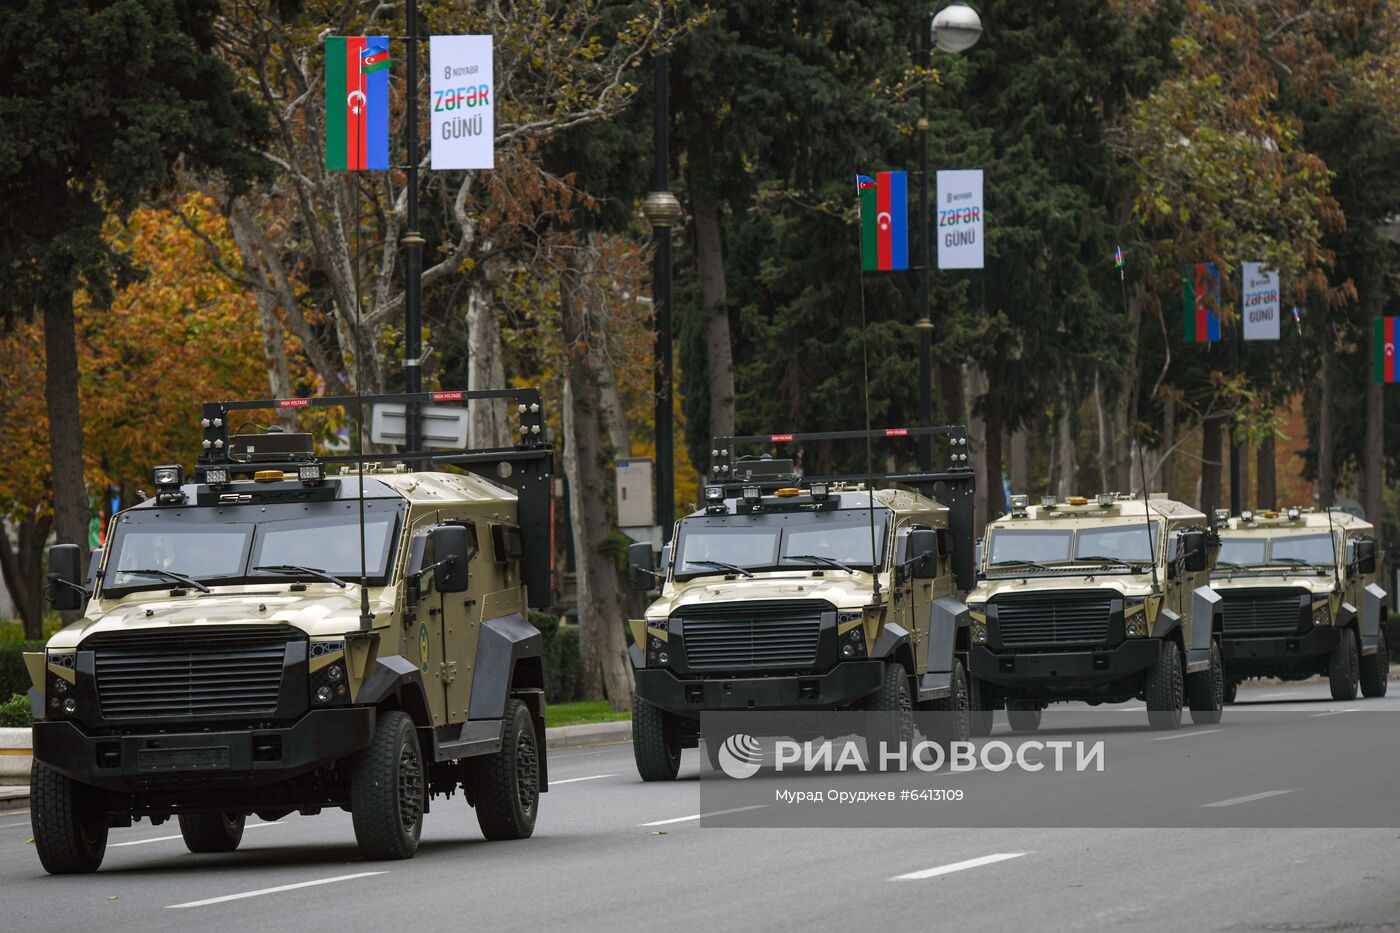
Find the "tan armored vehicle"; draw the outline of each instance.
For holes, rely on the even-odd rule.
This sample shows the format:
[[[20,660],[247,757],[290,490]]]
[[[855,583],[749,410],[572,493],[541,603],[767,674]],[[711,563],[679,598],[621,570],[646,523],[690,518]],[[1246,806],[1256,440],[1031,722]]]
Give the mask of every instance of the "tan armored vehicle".
[[[1358,686],[1366,697],[1381,697],[1387,692],[1389,661],[1384,629],[1385,593],[1375,582],[1377,556],[1372,524],[1350,514],[1290,508],[1282,511],[1245,511],[1235,518],[1219,513],[1221,548],[1211,583],[1223,598],[1223,649],[1227,678],[1226,701],[1233,701],[1238,683],[1253,676],[1299,679],[1326,673],[1334,700],[1354,700]]]
[[[954,593],[971,585],[973,573],[972,510],[973,473],[967,466],[965,429],[946,428],[769,435],[715,439],[711,484],[704,488],[704,507],[679,521],[658,572],[649,544],[635,545],[632,554],[634,586],[661,592],[642,618],[631,621],[635,683],[633,734],[636,765],[644,781],[674,779],[683,748],[698,746],[702,711],[863,709],[895,714],[874,718],[888,726],[887,744],[913,736],[913,709],[944,711],[950,738],[967,737],[966,659],[970,644],[970,617]],[[797,479],[792,460],[738,457],[738,446],[935,435],[947,440],[949,470],[924,474],[888,474],[874,478],[896,487],[872,490],[864,481],[833,477]],[[708,736],[705,745],[713,760],[717,736]]]
[[[1025,495],[1011,496],[1011,513],[988,524],[978,584],[966,599],[974,621],[971,673],[974,735],[991,731],[993,710],[1004,707],[1013,731],[1034,731],[1047,704],[1054,701],[1117,702],[1144,699],[1152,728],[1173,729],[1180,725],[1183,703],[1190,706],[1193,722],[1218,723],[1223,705],[1224,677],[1219,639],[1219,597],[1208,585],[1213,548],[1205,514],[1156,494],[1147,501],[1105,493],[1094,498],[1045,499],[1032,506]]]
[[[431,799],[462,790],[487,838],[524,838],[534,830],[539,793],[547,789],[541,635],[527,622],[527,607],[549,599],[549,449],[543,442],[539,391],[528,390],[210,403],[203,407],[204,452],[189,483],[180,464],[154,469],[155,495],[113,517],[106,550],[93,553],[89,581],[80,580],[78,547],[56,544],[50,553],[50,598],[57,609],[83,609],[83,618],[54,635],[43,653],[27,654],[35,716],[32,823],[38,855],[51,873],[93,872],[103,859],[109,827],[176,817],[191,852],[231,851],[238,846],[248,815],[267,821],[328,808],[349,809],[362,854],[374,860],[412,857]],[[460,401],[509,397],[520,411],[521,443],[515,448],[363,458],[363,478],[350,457],[316,459],[309,434],[229,433],[230,415],[256,409]],[[407,456],[422,466],[414,471],[390,461]],[[456,473],[449,464],[488,471]]]

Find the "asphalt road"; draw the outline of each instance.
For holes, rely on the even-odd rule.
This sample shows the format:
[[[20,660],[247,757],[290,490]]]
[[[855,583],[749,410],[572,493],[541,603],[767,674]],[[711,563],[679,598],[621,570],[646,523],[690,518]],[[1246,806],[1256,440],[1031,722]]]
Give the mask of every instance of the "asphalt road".
[[[1133,928],[1149,930],[1400,930],[1400,772],[1368,777],[1363,786],[1391,791],[1377,806],[1376,828],[1320,829],[1119,828],[719,829],[700,819],[702,755],[687,750],[680,782],[643,785],[636,776],[628,745],[551,753],[552,781],[532,840],[486,843],[461,797],[433,803],[418,856],[409,862],[367,863],[358,859],[348,814],[338,812],[250,827],[236,854],[194,856],[185,851],[174,822],[113,830],[104,868],[94,876],[49,877],[37,863],[24,810],[0,814],[0,930],[314,929],[319,930],[595,930],[714,929],[1061,930]],[[1277,753],[1280,763],[1322,748],[1330,766],[1321,770],[1269,764],[1267,786],[1305,794],[1328,774],[1333,792],[1345,796],[1355,762],[1338,759],[1336,748],[1396,747],[1400,731],[1353,712],[1400,711],[1400,689],[1385,699],[1332,703],[1323,684],[1243,689],[1220,727],[1186,726],[1170,740],[1142,729],[1126,737],[1134,763]],[[1199,814],[1284,806],[1284,795],[1215,799],[1182,791],[1169,804]],[[1270,741],[1273,752],[1250,745],[1247,711],[1288,710],[1291,742]],[[1105,807],[1128,808],[1147,789],[1132,783],[1103,790]],[[958,778],[971,792],[998,775],[973,773]],[[993,739],[1010,735],[1000,718]]]

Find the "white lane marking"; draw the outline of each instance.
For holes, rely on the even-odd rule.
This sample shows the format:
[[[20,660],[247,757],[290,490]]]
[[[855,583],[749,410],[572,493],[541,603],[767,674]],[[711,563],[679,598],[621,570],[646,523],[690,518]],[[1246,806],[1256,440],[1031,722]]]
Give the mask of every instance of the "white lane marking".
[[[1251,699],[1259,700],[1282,699],[1299,697],[1303,695],[1301,691],[1288,691],[1286,692],[1277,692],[1259,695]]]
[[[1273,790],[1224,800],[1212,803],[1201,805],[1203,807],[1214,808],[1225,807],[1283,795],[1294,792],[1292,788],[1285,790]]]
[[[21,815],[25,815],[29,813],[29,811],[25,809],[16,809],[18,810],[0,811],[0,817],[16,816]]]
[[[370,871],[279,886],[202,900],[170,905],[166,905],[166,909],[179,909],[206,906],[254,897],[368,877],[385,874],[387,871]]]
[[[1342,710],[1337,710],[1312,714],[1309,718],[1317,718],[1359,711],[1352,709],[1344,709]]]
[[[122,847],[182,839],[181,833],[175,835],[171,835],[110,844],[109,847]],[[279,822],[260,822],[246,824],[244,829],[250,829],[273,826],[281,826],[286,824]]]
[[[0,829],[7,828],[11,828],[24,826],[27,827],[33,824],[29,821],[18,822],[5,824],[0,824]]]
[[[1120,712],[1140,712],[1146,710],[1145,704],[1140,706],[1128,706],[1120,707],[1111,711]]]
[[[890,881],[921,880],[1008,860],[1023,857],[1029,853],[1023,852],[1016,853],[999,853],[896,876],[889,879]]]
[[[558,785],[601,779],[616,776],[614,772],[610,774],[603,774],[581,777],[559,780],[550,780],[549,784],[552,787]]]
[[[1222,732],[1222,729],[1208,729],[1206,730],[1194,730],[1177,733],[1172,735],[1157,737],[1152,741],[1161,741]]]
[[[712,817],[754,810],[763,808],[768,805],[752,805],[706,813],[701,813],[675,818],[661,820],[638,824],[641,827],[649,827],[667,825],[697,820],[708,817]]]

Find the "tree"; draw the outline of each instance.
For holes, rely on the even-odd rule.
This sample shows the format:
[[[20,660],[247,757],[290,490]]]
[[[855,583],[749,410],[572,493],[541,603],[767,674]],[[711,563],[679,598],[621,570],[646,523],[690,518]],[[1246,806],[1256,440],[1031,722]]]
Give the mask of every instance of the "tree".
[[[89,508],[83,456],[84,438],[78,402],[78,354],[75,340],[74,297],[81,287],[98,306],[110,302],[113,286],[128,280],[132,269],[101,235],[108,213],[123,214],[149,196],[173,185],[177,160],[193,170],[222,172],[234,190],[260,167],[249,148],[260,136],[263,121],[249,99],[236,89],[231,72],[212,52],[215,0],[17,0],[0,9],[0,113],[6,114],[6,132],[0,138],[0,197],[13,219],[0,233],[0,268],[6,269],[7,286],[0,294],[0,316],[9,321],[41,315],[44,322],[46,394],[55,525],[60,541],[83,542],[87,537]]]

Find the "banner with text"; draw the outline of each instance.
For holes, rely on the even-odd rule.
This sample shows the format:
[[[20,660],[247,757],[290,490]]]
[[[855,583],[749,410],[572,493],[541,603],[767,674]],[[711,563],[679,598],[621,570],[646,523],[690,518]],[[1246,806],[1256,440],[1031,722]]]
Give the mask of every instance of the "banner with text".
[[[431,166],[433,170],[494,169],[494,104],[492,35],[472,36],[432,36],[430,40],[431,100]]]
[[[1277,271],[1268,269],[1260,262],[1243,262],[1242,267],[1243,286],[1242,293],[1243,336],[1245,340],[1269,340],[1276,341],[1280,339],[1280,283]]]
[[[938,268],[943,269],[984,269],[984,255],[983,170],[939,170],[937,174],[937,194],[934,220],[938,239]]]

